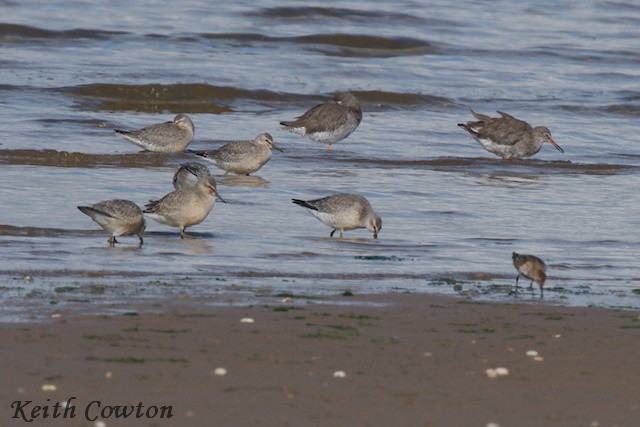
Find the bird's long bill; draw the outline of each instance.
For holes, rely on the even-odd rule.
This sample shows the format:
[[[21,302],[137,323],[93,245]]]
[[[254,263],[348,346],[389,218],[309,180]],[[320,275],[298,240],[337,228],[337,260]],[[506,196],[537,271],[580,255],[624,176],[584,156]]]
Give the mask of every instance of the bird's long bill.
[[[227,202],[221,197],[217,191],[216,189],[215,194],[215,195],[218,199],[219,200],[224,203],[227,204]]]
[[[277,150],[281,152],[285,152],[283,150],[274,144],[272,142],[272,148]]]
[[[548,141],[558,150],[561,152],[566,154],[564,150],[550,137],[547,137]]]
[[[373,234],[373,238],[376,239],[378,238],[378,231],[376,230],[374,230]]]

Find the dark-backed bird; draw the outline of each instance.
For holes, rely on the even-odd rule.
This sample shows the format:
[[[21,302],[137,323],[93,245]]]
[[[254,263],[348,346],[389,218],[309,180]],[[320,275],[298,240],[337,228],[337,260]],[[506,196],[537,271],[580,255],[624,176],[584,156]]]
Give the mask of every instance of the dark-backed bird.
[[[465,124],[459,123],[458,126],[462,127],[478,141],[484,149],[505,159],[519,159],[529,157],[539,152],[545,142],[552,144],[556,149],[563,153],[563,149],[552,139],[550,130],[546,127],[533,127],[527,122],[517,119],[506,113],[498,111],[501,117],[494,118],[469,110],[478,121],[470,121]]]
[[[360,104],[357,98],[352,94],[348,92],[340,92],[331,99],[322,104],[315,106],[293,121],[283,121],[279,123],[289,131],[308,138],[315,141],[328,144],[328,150],[331,150],[332,145],[348,137],[358,126],[362,119],[362,112]]]

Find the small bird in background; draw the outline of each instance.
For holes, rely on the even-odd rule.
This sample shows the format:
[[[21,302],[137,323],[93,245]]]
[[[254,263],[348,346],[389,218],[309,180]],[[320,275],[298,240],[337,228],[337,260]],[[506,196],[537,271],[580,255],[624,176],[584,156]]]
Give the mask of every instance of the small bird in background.
[[[193,139],[195,130],[193,123],[187,114],[179,114],[174,117],[173,122],[168,122],[153,124],[138,130],[120,130],[116,129],[115,133],[122,136],[145,150],[155,152],[183,152]]]
[[[234,173],[240,175],[249,175],[259,170],[272,157],[272,149],[283,151],[274,144],[272,136],[268,133],[261,133],[253,140],[233,141],[215,150],[195,153],[219,168],[225,170],[225,174],[230,173]]]
[[[88,216],[105,230],[110,236],[108,240],[110,246],[113,247],[117,242],[116,237],[121,236],[138,235],[141,247],[143,244],[143,235],[145,228],[145,222],[142,210],[134,203],[128,200],[116,199],[103,201],[89,206],[77,206],[79,210]]]
[[[532,156],[539,152],[544,143],[548,142],[561,152],[566,155],[563,149],[552,139],[550,130],[546,127],[535,127],[506,113],[498,111],[500,118],[493,118],[477,113],[470,109],[471,113],[478,121],[458,124],[480,143],[484,149],[505,159],[520,159]]]
[[[182,187],[186,187],[195,185],[199,179],[211,176],[210,172],[206,165],[198,162],[189,162],[180,165],[180,166],[175,173],[173,179],[173,185],[176,190]]]
[[[539,286],[542,298],[543,294],[543,287],[546,280],[546,265],[542,259],[532,255],[520,254],[513,252],[512,257],[513,264],[518,272],[518,275],[516,279],[516,293],[518,286],[518,279],[522,276],[532,281],[528,289],[532,290],[534,280]]]
[[[329,144],[327,149],[331,151],[332,145],[349,136],[358,126],[362,119],[362,112],[360,104],[357,98],[352,94],[348,92],[340,92],[331,99],[322,104],[315,106],[293,121],[283,121],[279,123],[287,130],[315,141]]]
[[[183,240],[185,236],[190,237],[185,232],[186,228],[201,223],[208,216],[214,205],[217,196],[222,202],[226,203],[217,193],[215,178],[210,176],[199,179],[196,184],[192,186],[182,187],[166,195],[160,199],[146,204],[143,212],[156,221],[163,224],[180,228],[180,235]]]
[[[292,199],[292,202],[308,209],[310,213],[323,223],[333,229],[330,234],[331,238],[337,230],[340,232],[340,237],[344,237],[342,232],[360,228],[365,228],[372,232],[375,240],[382,227],[382,221],[380,216],[376,214],[371,204],[365,197],[358,195],[342,193],[328,196],[320,199],[306,201],[298,199]]]

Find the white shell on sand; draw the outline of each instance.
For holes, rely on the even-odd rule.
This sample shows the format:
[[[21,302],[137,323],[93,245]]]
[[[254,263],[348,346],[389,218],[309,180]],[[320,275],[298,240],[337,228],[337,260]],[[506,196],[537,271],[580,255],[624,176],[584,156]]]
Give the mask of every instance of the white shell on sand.
[[[510,373],[508,369],[504,367],[498,367],[496,368],[489,368],[485,370],[485,375],[490,378],[496,378],[500,376],[506,376]]]

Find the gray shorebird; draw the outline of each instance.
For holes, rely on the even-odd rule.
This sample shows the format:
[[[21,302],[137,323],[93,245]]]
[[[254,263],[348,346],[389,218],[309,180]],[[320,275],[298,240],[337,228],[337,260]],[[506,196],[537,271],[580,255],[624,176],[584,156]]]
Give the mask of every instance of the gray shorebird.
[[[543,260],[535,256],[531,255],[519,254],[513,251],[512,256],[513,264],[518,272],[518,275],[516,279],[516,293],[518,286],[518,279],[522,276],[532,281],[528,289],[532,289],[534,280],[539,286],[542,297],[543,293],[543,287],[546,280],[546,265]]]
[[[322,104],[315,106],[293,121],[283,121],[279,123],[289,131],[308,138],[315,141],[328,144],[328,150],[331,150],[332,145],[349,136],[358,126],[362,119],[362,112],[360,104],[357,98],[352,94],[348,92],[340,92],[331,99]]]
[[[500,118],[493,118],[477,113],[470,109],[471,113],[478,121],[457,124],[468,132],[481,144],[484,149],[505,159],[519,159],[532,156],[539,152],[544,143],[548,142],[561,152],[565,153],[563,149],[552,139],[550,130],[546,127],[533,127],[527,122],[517,119],[506,113],[498,111]]]
[[[138,130],[120,130],[116,129],[115,133],[120,135],[147,151],[158,152],[182,152],[192,142],[194,135],[194,126],[190,118],[185,114],[179,114],[174,117],[173,122],[167,122],[150,125]]]
[[[328,196],[320,199],[306,201],[292,198],[292,202],[308,209],[310,213],[323,223],[333,229],[330,234],[331,238],[337,230],[340,232],[340,237],[344,237],[342,232],[360,228],[365,228],[372,232],[374,238],[377,238],[378,234],[382,227],[382,221],[379,215],[376,214],[371,204],[365,197],[358,195],[342,193]]]
[[[78,206],[79,210],[88,216],[110,234],[108,241],[112,248],[117,241],[116,237],[121,236],[138,235],[141,247],[143,244],[143,235],[145,228],[145,222],[142,210],[134,203],[128,200],[115,199],[103,201],[89,206]]]
[[[253,140],[234,141],[223,146],[215,150],[195,153],[221,169],[225,170],[225,174],[230,172],[240,175],[248,175],[259,170],[272,156],[272,148],[282,152],[273,142],[272,136],[268,133],[261,133]]]
[[[173,178],[173,185],[176,190],[182,187],[194,186],[200,178],[208,177],[212,175],[206,165],[198,162],[189,162],[180,165]]]
[[[210,176],[199,179],[195,185],[178,189],[166,195],[159,200],[153,201],[153,200],[146,204],[143,212],[151,218],[160,223],[180,228],[180,234],[181,238],[188,237],[185,233],[187,227],[201,223],[206,218],[213,207],[215,202],[216,196],[223,202],[217,192],[215,179]]]

